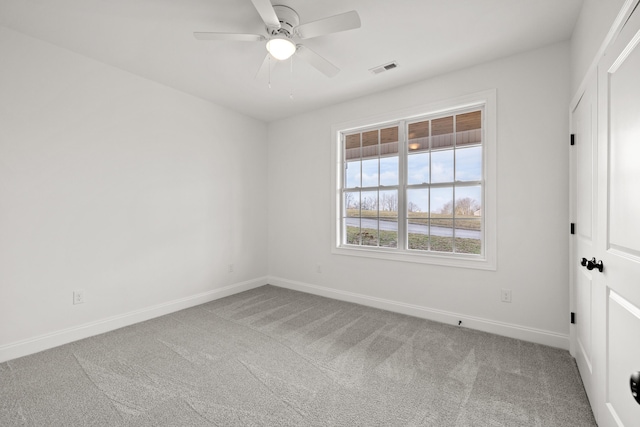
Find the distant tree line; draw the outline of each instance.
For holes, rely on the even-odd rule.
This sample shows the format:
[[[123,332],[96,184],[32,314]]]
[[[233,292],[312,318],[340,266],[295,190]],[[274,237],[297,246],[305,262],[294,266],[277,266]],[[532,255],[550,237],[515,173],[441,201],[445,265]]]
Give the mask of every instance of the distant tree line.
[[[355,193],[345,193],[345,200],[346,208],[349,209],[376,210],[379,208],[383,211],[397,212],[398,208],[398,198],[396,193],[382,193],[380,198],[373,196],[365,196],[359,201],[357,198]]]
[[[455,204],[455,214],[458,215],[466,215],[464,216],[472,215],[481,208],[480,203],[476,200],[469,197],[462,198],[456,199]],[[445,203],[441,209],[440,213],[445,214],[452,214],[454,210],[454,205],[453,201],[448,201],[450,202]]]
[[[378,210],[384,211],[397,212],[398,208],[398,200],[397,193],[391,193],[383,192],[380,198],[373,196],[366,196],[359,200],[356,195],[358,193],[345,193],[345,204],[347,209]],[[456,199],[454,204],[453,200],[444,204],[440,210],[440,214],[446,214],[450,215],[454,213],[454,205],[455,207],[455,215],[468,216],[472,215],[482,207],[477,200],[469,197]],[[409,202],[407,206],[408,212],[422,212],[421,208],[413,202]]]

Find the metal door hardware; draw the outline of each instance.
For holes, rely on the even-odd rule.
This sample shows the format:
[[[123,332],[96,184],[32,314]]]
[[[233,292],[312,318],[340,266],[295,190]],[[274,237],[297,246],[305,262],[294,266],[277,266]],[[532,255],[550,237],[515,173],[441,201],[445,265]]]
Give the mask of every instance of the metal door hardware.
[[[580,262],[582,266],[586,267],[589,270],[597,269],[600,272],[602,272],[604,268],[602,260],[599,261],[598,262],[594,256],[591,260],[587,260],[586,258],[582,258]]]
[[[640,404],[640,371],[636,371],[631,375],[630,380],[630,386],[632,395],[638,404]]]

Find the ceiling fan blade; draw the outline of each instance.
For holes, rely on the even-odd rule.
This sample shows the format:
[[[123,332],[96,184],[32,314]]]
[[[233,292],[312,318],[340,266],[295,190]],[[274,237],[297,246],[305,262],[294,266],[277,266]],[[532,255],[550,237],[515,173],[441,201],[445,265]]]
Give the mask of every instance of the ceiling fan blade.
[[[270,29],[280,29],[281,25],[274,9],[272,5],[270,0],[251,0],[254,6],[262,19],[266,25]]]
[[[255,79],[261,78],[263,76],[267,77],[269,72],[273,73],[275,67],[279,61],[272,58],[268,52],[256,74]]]
[[[206,32],[194,32],[194,37],[199,40],[209,40],[232,41],[245,41],[249,42],[266,40],[265,36],[253,34],[242,34],[228,33]]]
[[[305,61],[324,74],[329,77],[334,77],[340,70],[340,69],[310,49],[302,45],[297,45],[296,56]]]
[[[360,17],[356,11],[352,11],[326,18],[300,25],[295,29],[296,33],[303,39],[311,38],[333,33],[359,28],[361,25]]]

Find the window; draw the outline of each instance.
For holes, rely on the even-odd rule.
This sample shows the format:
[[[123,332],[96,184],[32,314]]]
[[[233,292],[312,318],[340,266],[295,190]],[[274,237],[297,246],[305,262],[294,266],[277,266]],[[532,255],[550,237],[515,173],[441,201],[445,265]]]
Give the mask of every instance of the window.
[[[477,102],[436,110],[431,113],[425,108],[424,114],[408,114],[395,120],[381,121],[374,125],[334,127],[337,138],[335,157],[336,172],[335,231],[334,253],[338,253],[490,269],[495,269],[495,213],[493,195],[495,191],[495,120],[493,98],[489,92]]]
[[[344,147],[343,220],[342,243],[352,245],[398,247],[398,202],[399,180],[399,125],[378,129],[364,130],[360,132],[347,134],[342,138]]]

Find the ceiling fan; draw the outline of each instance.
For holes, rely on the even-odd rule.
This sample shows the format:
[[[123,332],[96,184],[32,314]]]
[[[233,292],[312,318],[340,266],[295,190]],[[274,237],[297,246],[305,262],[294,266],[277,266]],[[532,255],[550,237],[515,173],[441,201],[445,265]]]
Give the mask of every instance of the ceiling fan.
[[[340,70],[333,64],[304,45],[294,43],[294,39],[308,39],[338,32],[359,28],[361,24],[357,11],[351,11],[300,25],[298,13],[289,7],[281,5],[272,5],[270,0],[251,0],[258,13],[266,25],[267,35],[234,33],[206,32],[194,32],[194,37],[199,40],[212,40],[258,42],[266,41],[267,54],[260,69],[268,67],[271,57],[277,60],[286,60],[295,54],[297,58],[305,61],[321,72],[329,77],[335,76]]]

